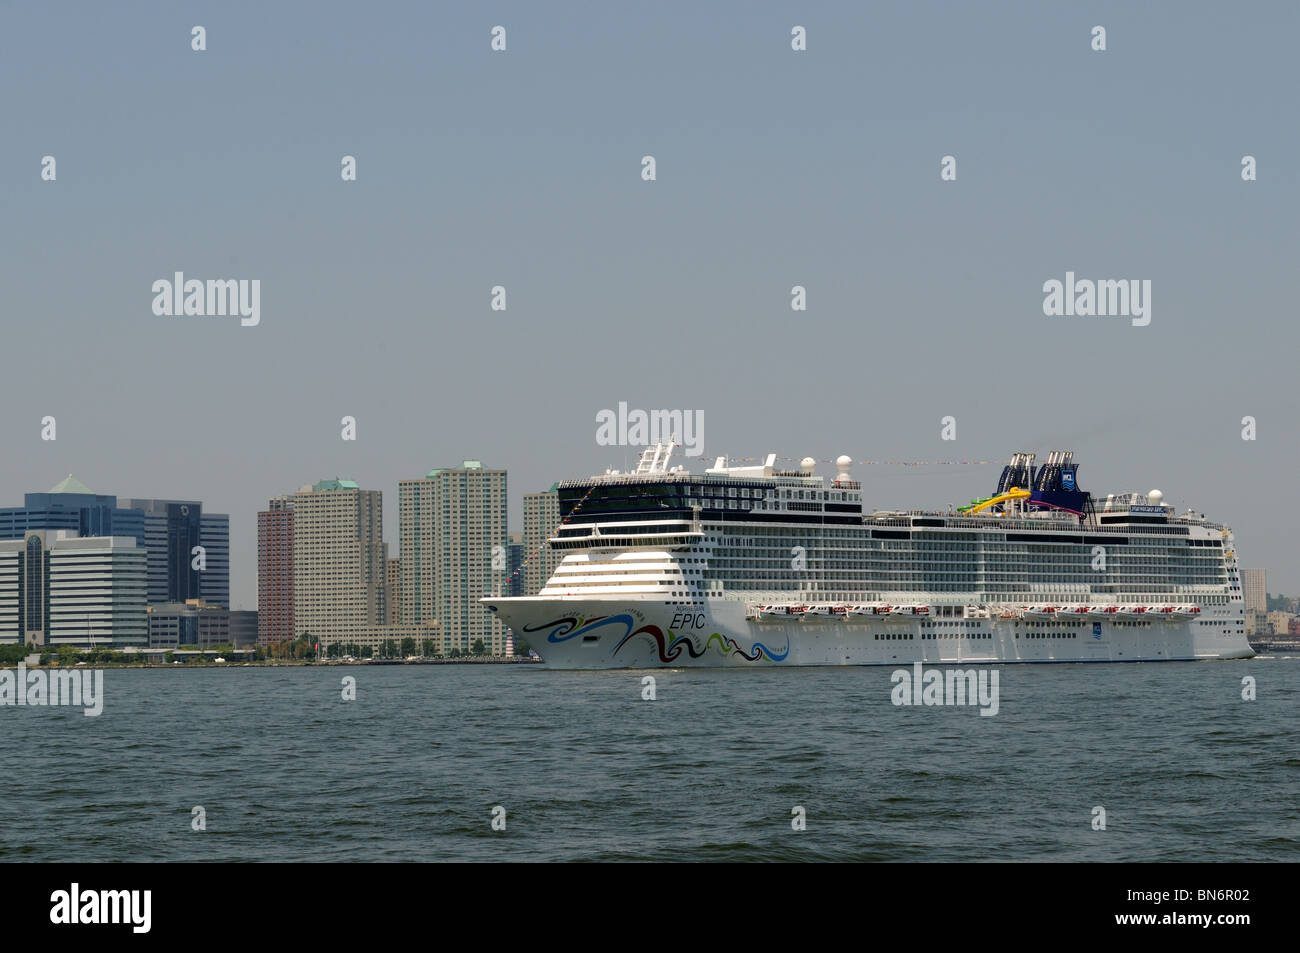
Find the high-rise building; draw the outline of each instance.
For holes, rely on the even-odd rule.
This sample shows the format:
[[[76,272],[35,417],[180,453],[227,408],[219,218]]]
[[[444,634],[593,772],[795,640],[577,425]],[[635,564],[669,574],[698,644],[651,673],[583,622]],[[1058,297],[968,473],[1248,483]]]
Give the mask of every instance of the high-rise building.
[[[475,640],[482,639],[487,653],[500,655],[504,650],[504,626],[478,602],[481,597],[508,587],[507,472],[503,469],[486,468],[479,461],[465,461],[460,468],[433,469],[423,478],[399,481],[401,619],[407,625],[437,619],[447,644],[464,652],[471,651]]]
[[[70,530],[40,531],[29,531],[22,540],[0,540],[0,642],[39,645],[71,644],[83,649],[126,646],[147,647],[149,630],[146,611],[147,555],[133,537],[82,537]]]
[[[508,593],[502,592],[511,596],[518,596],[523,595],[523,563],[525,556],[525,550],[523,542],[523,534],[518,532],[508,534],[507,551]]]
[[[295,638],[306,634],[323,647],[332,642],[345,642],[363,637],[387,622],[386,591],[387,548],[382,539],[382,493],[378,490],[362,490],[353,480],[325,480],[293,494],[293,620]]]
[[[285,495],[270,499],[267,510],[259,512],[257,518],[258,562],[258,585],[257,640],[260,645],[294,639],[294,601],[293,522],[294,512],[291,498]]]
[[[561,519],[559,509],[558,484],[553,484],[549,490],[535,493],[524,493],[524,532],[523,539],[526,563],[523,573],[522,595],[530,596],[537,595],[554,572],[563,555],[548,548],[547,541],[556,531]]]
[[[0,539],[23,539],[28,532],[34,530],[48,531],[67,530],[82,537],[97,536],[127,536],[135,538],[139,547],[145,546],[144,515],[142,511],[126,508],[115,496],[95,493],[70,474],[47,493],[27,493],[23,507],[0,508]]]
[[[1262,613],[1267,613],[1267,586],[1265,569],[1245,569],[1241,571],[1245,608],[1248,612],[1252,610]]]
[[[401,622],[400,609],[400,558],[389,558],[387,562],[386,575],[386,583],[387,625],[397,625]]]
[[[200,544],[204,549],[206,568],[199,574],[199,596],[206,604],[226,607],[230,607],[230,563],[229,516],[225,514],[212,514],[204,512],[201,516],[200,527]]]
[[[22,539],[29,530],[66,530],[83,537],[130,536],[148,554],[148,600],[152,605],[203,597],[208,603],[229,606],[229,517],[223,514],[204,514],[200,502],[124,498],[95,493],[71,475],[48,492],[26,494],[24,507],[0,508],[0,539]],[[194,546],[203,546],[206,568],[201,571],[193,567]]]
[[[145,543],[148,554],[148,601],[151,606],[200,598],[200,572],[193,567],[194,547],[201,545],[201,502],[152,499],[120,499],[121,506],[143,511]]]

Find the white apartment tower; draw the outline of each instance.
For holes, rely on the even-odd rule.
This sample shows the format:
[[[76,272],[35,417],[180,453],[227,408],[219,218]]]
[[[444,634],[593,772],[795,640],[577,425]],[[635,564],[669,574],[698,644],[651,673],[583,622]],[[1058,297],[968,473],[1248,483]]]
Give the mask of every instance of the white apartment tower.
[[[293,511],[293,621],[295,638],[309,633],[323,647],[332,642],[360,640],[387,621],[386,598],[387,547],[382,538],[382,493],[378,490],[362,490],[354,481],[335,479],[304,487],[290,497]]]
[[[468,653],[477,639],[482,639],[486,653],[497,655],[505,652],[505,627],[478,600],[485,595],[501,592],[509,580],[507,513],[507,471],[485,467],[479,461],[465,461],[460,467],[432,469],[424,478],[399,481],[401,622],[409,624],[438,620],[449,645]]]
[[[556,532],[561,518],[559,513],[558,484],[546,491],[523,494],[524,528],[523,535],[524,557],[528,560],[523,570],[523,596],[537,595],[553,573],[562,555],[547,547],[547,540]]]

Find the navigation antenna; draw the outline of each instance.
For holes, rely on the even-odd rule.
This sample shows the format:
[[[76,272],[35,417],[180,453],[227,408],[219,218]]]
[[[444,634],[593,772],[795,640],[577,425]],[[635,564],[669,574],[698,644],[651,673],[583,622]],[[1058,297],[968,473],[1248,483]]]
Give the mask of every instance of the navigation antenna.
[[[668,443],[657,443],[647,446],[643,451],[634,474],[667,473],[669,461],[676,443],[676,435],[672,434]]]

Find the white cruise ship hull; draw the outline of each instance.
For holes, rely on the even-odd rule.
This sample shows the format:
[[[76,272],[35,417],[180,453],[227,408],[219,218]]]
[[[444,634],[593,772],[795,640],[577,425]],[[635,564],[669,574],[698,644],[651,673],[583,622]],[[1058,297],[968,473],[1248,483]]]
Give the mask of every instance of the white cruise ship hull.
[[[900,665],[914,662],[947,663],[1143,662],[1239,659],[1255,655],[1240,631],[1239,613],[1181,622],[1163,621],[1147,625],[1088,620],[1069,624],[993,618],[945,620],[828,616],[785,619],[751,619],[743,602],[723,598],[693,605],[632,599],[535,597],[487,598],[483,602],[553,668],[588,669],[751,666]]]

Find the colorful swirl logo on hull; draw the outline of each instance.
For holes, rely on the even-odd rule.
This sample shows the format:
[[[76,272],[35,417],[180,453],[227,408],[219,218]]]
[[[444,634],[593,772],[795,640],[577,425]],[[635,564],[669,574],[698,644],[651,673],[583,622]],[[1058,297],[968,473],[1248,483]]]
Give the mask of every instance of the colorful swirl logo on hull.
[[[545,623],[523,627],[523,631],[530,634],[548,630],[546,638],[549,643],[558,644],[608,625],[623,624],[625,632],[611,654],[616,655],[630,640],[639,635],[647,635],[655,644],[660,662],[670,664],[678,659],[684,651],[693,659],[701,658],[714,646],[724,655],[737,655],[750,662],[761,661],[781,662],[789,655],[789,645],[779,652],[773,651],[760,642],[755,641],[749,653],[734,640],[714,631],[706,640],[702,649],[697,647],[693,639],[686,635],[674,635],[671,629],[666,632],[652,623],[633,629],[637,622],[627,613],[612,616],[583,619],[567,617]]]

